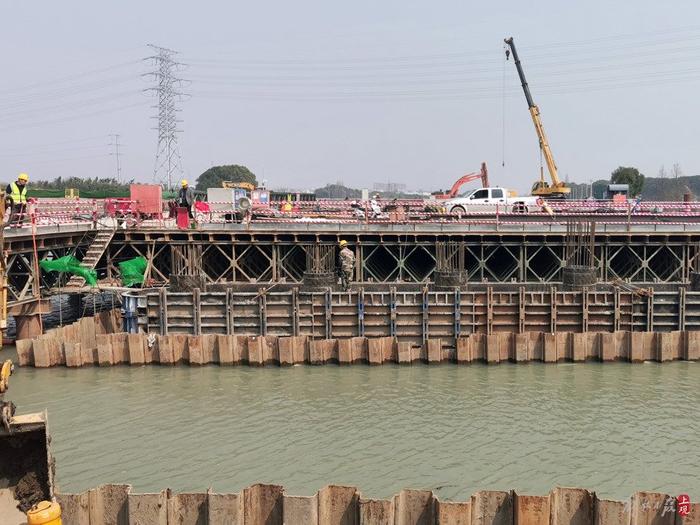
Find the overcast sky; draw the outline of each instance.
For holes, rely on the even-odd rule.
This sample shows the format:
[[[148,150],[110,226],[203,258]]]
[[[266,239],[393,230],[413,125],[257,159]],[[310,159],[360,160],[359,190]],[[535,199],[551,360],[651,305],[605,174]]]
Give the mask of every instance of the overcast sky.
[[[65,176],[114,176],[117,169],[109,134],[118,133],[123,144],[122,174],[125,179],[152,181],[157,140],[152,99],[142,91],[151,85],[148,42],[177,50],[187,67],[177,74],[192,81],[182,89],[192,96],[180,102],[183,133],[179,137],[185,176],[192,179],[213,164],[244,164],[273,187],[311,188],[338,181],[357,187],[371,187],[374,182],[403,182],[413,189],[445,188],[465,172],[477,170],[482,160],[488,162],[492,183],[527,191],[540,170],[537,140],[512,61],[503,63],[503,37],[514,36],[562,177],[581,182],[607,177],[617,165],[633,165],[652,177],[662,165],[680,164],[685,174],[700,174],[698,89],[700,85],[700,25],[700,2],[677,0],[671,4],[657,0],[564,2],[560,0],[482,2],[330,1],[262,2],[85,1],[35,2],[4,0],[0,9],[0,37],[3,73],[0,77],[0,166],[5,182],[26,170],[34,180]]]

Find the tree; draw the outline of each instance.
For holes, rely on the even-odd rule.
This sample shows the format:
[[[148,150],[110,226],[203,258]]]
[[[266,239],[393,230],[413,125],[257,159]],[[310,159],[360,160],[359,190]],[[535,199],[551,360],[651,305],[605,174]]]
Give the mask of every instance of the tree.
[[[51,181],[45,180],[31,180],[29,192],[32,197],[56,198],[61,197],[65,194],[65,190],[69,188],[79,190],[81,197],[86,198],[123,197],[129,196],[130,190],[130,185],[134,181],[120,182],[113,178],[109,178],[89,177],[85,178],[73,176],[68,178],[58,177]]]
[[[671,171],[673,178],[678,178],[683,176],[683,172],[681,167],[679,163],[674,163],[674,164]]]
[[[668,172],[663,164],[658,172],[658,176],[660,184],[652,185],[654,198],[658,200],[671,201],[681,201],[686,194],[690,194],[692,199],[692,192],[687,184],[687,178],[683,176],[682,167],[676,162]]]
[[[645,176],[639,172],[639,170],[633,167],[623,167],[621,166],[612,172],[610,181],[614,184],[629,184],[629,192],[631,196],[638,196],[642,191],[644,184]]]
[[[341,184],[329,184],[324,187],[315,189],[314,192],[317,198],[344,199],[346,198],[351,199],[357,199],[361,198],[361,190],[346,187]]]
[[[241,182],[245,182],[253,184],[257,186],[257,181],[256,177],[247,167],[238,165],[224,165],[222,166],[215,166],[208,169],[197,178],[196,185],[196,190],[204,191],[208,188],[212,187],[222,187],[222,181]]]
[[[575,199],[586,199],[592,196],[594,199],[603,199],[610,180],[599,179],[588,183],[581,183],[571,182],[566,184],[571,188],[570,198]]]

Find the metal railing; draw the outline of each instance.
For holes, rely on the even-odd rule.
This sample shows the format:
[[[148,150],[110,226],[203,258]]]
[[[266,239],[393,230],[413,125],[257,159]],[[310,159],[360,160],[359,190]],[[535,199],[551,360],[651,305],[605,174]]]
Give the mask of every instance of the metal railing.
[[[321,200],[292,202],[292,211],[283,211],[274,206],[254,205],[251,211],[241,211],[232,204],[224,202],[211,202],[194,211],[194,225],[223,224],[238,222],[267,224],[272,223],[312,223],[317,222],[347,224],[414,224],[418,223],[509,226],[565,224],[571,218],[589,218],[601,224],[620,225],[682,225],[700,222],[700,202],[688,202],[626,201],[621,203],[612,201],[548,201],[545,206],[529,206],[525,209],[501,204],[470,204],[464,214],[453,214],[435,211],[437,207],[446,205],[444,201],[432,200],[406,199],[407,200],[379,201],[384,210],[381,214],[374,214],[366,202]],[[175,228],[174,220],[165,209],[157,217],[139,213],[137,202],[127,199],[31,199],[25,209],[8,216],[5,223],[18,228],[34,225],[38,227],[74,223],[94,223],[106,219],[119,220],[129,228],[148,227]]]

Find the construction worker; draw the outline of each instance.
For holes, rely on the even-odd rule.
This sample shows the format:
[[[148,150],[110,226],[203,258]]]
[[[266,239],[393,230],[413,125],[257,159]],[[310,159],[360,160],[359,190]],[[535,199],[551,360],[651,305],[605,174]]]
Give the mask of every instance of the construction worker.
[[[190,218],[193,218],[192,208],[194,201],[194,191],[188,186],[188,181],[183,179],[181,182],[181,188],[178,195],[178,201],[177,199],[178,206],[183,207],[188,209],[188,214]]]
[[[27,185],[29,177],[26,173],[20,173],[16,181],[11,183],[7,186],[5,191],[6,199],[6,207],[11,207],[11,216],[8,222],[11,226],[13,222],[18,226],[22,223],[26,213],[27,195]]]
[[[377,219],[381,217],[382,211],[381,207],[379,203],[380,195],[377,193],[375,193],[370,201],[371,218]]]
[[[340,260],[341,280],[344,291],[348,291],[352,280],[355,261],[355,255],[353,251],[349,249],[347,240],[341,240],[339,243],[340,251],[339,256]]]
[[[293,210],[293,205],[291,199],[291,195],[288,195],[288,198],[282,203],[281,208],[280,208],[283,213],[291,213]]]

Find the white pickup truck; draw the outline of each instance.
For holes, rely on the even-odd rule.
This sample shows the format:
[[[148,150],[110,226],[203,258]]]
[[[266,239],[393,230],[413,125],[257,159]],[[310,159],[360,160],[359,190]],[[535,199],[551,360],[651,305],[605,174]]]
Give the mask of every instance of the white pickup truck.
[[[448,212],[452,214],[461,215],[472,213],[494,213],[497,211],[505,213],[527,213],[530,211],[537,211],[541,210],[544,203],[540,197],[530,196],[510,196],[507,189],[500,187],[489,187],[474,190],[459,197],[446,200],[444,204]]]

